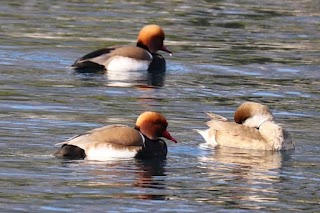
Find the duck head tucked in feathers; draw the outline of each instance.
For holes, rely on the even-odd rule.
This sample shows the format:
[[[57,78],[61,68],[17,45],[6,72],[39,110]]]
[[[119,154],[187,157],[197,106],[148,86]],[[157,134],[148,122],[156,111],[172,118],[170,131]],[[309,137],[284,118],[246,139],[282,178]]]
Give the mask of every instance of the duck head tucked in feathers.
[[[244,149],[267,150],[285,150],[294,149],[295,145],[289,133],[274,121],[274,117],[267,106],[253,102],[245,102],[237,108],[234,117],[235,122],[231,121],[221,116],[209,113],[209,117],[213,119],[206,123],[209,129],[205,130],[195,130],[200,134],[201,134],[207,143],[216,146],[216,145]]]
[[[251,127],[259,128],[261,124],[267,121],[273,121],[274,117],[268,107],[259,103],[253,102],[245,102],[239,106],[236,110],[234,114],[234,120],[236,123],[245,125]]]

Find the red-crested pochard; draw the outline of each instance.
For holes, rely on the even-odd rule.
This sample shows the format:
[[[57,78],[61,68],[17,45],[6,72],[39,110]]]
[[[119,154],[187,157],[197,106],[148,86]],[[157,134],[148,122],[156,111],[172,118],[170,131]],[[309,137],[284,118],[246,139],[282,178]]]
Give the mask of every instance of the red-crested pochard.
[[[295,145],[289,133],[275,122],[273,115],[267,106],[253,102],[246,102],[238,107],[234,115],[235,122],[232,122],[221,116],[211,113],[207,113],[212,120],[206,123],[209,129],[205,130],[195,130],[201,134],[207,143],[215,146],[217,145],[236,148],[259,150],[287,150],[294,149]]]
[[[102,160],[107,160],[117,158],[153,158],[157,157],[161,158],[165,158],[167,154],[167,144],[160,137],[166,138],[176,143],[177,141],[171,136],[167,130],[168,123],[164,116],[156,112],[144,112],[138,117],[134,128],[124,125],[114,124],[116,125],[110,125],[95,129],[71,138],[64,142],[55,145],[62,145],[54,154],[58,158],[77,159]]]
[[[150,72],[164,72],[166,68],[165,58],[156,52],[160,50],[167,52],[171,55],[172,53],[164,44],[165,35],[163,30],[160,26],[152,24],[153,25],[147,25],[142,28],[139,33],[136,46],[117,46],[109,47],[97,50],[86,55],[76,60],[72,67],[79,71],[83,70],[112,71],[143,71],[147,70]]]

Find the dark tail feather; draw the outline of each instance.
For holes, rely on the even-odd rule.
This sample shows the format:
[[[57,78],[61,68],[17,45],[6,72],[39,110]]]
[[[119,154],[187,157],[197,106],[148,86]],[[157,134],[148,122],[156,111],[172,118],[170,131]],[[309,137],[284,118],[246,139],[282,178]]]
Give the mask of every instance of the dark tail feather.
[[[72,66],[72,67],[76,72],[81,73],[103,73],[107,70],[105,70],[105,66],[89,61],[85,61],[81,62],[76,61]]]
[[[58,158],[71,159],[73,160],[78,159],[84,159],[85,157],[85,151],[82,149],[76,146],[72,145],[65,144],[57,150],[54,154],[54,156]]]

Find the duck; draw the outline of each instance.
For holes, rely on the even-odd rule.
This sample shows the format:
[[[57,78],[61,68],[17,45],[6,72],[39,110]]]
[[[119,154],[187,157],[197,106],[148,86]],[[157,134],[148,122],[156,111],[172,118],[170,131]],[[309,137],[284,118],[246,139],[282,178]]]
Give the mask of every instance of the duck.
[[[241,104],[236,110],[234,114],[234,121],[230,121],[225,117],[212,113],[206,113],[212,119],[205,124],[210,128],[203,130],[196,130],[204,139],[209,145],[216,146],[221,146],[233,148],[257,150],[274,151],[291,150],[295,148],[295,144],[292,139],[291,134],[281,126],[275,122],[275,119],[269,108],[265,105],[255,102],[248,101]]]
[[[154,24],[150,24],[143,27],[140,31],[138,35],[136,46],[112,46],[96,50],[81,57],[76,60],[71,67],[77,71],[88,71],[93,72],[97,71],[101,72],[110,71],[123,72],[138,71],[159,72],[165,72],[166,68],[166,62],[163,56],[156,52],[160,50],[168,53],[172,56],[172,51],[167,48],[164,44],[165,34],[163,30],[159,25]]]
[[[94,129],[79,135],[73,137],[63,142],[55,144],[60,146],[54,154],[54,157],[75,160],[84,159],[102,161],[125,158],[149,159],[156,158],[166,158],[167,154],[167,146],[165,142],[161,137],[165,138],[177,143],[177,140],[171,136],[167,129],[168,123],[165,117],[161,114],[157,112],[148,111],[139,115],[135,123],[135,127],[131,127],[126,125],[118,124],[109,125]]]

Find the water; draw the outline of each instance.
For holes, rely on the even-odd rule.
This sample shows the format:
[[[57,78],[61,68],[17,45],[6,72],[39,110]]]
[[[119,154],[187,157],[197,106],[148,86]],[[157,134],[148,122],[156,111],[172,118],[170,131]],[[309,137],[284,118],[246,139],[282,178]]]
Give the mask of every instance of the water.
[[[0,158],[1,162],[0,179],[1,188],[0,205],[1,212],[198,212],[296,211],[317,212],[320,206],[319,121],[320,59],[319,4],[318,0],[300,1],[287,0],[283,1],[161,1],[156,3],[125,1],[99,1],[85,3],[81,1],[6,1],[1,1],[0,88]],[[66,161],[56,159],[51,155],[55,150],[54,144],[71,136],[103,125],[118,123],[133,125],[137,116],[145,110],[160,111],[167,117],[171,134],[179,140],[178,145],[168,142],[169,152],[167,161],[154,161],[123,160],[110,162]],[[257,152],[224,148],[214,149],[203,145],[204,140],[191,129],[204,129],[207,118],[203,112],[210,111],[231,117],[234,110],[241,102],[250,100],[268,104],[280,123],[284,124],[297,144],[296,151],[281,153]],[[139,29],[147,23],[157,23],[165,29],[167,46],[175,52],[173,56],[163,53],[168,62],[166,76],[151,76],[135,73],[131,76],[97,75],[76,74],[68,67],[79,57],[93,50],[110,45],[134,43]]]

